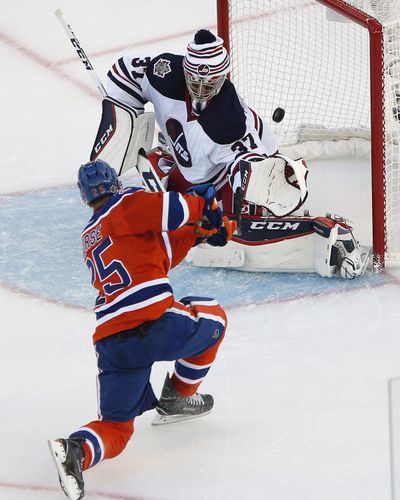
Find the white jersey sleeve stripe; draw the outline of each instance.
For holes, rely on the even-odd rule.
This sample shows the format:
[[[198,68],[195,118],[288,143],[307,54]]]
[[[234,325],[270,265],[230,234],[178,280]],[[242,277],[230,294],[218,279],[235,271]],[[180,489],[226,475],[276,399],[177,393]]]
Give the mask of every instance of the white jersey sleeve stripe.
[[[196,370],[202,370],[211,367],[213,363],[206,364],[202,365],[197,365],[189,362],[183,359],[178,359],[177,361],[182,365],[188,368],[190,368]]]
[[[180,203],[181,203],[183,211],[183,218],[182,222],[179,227],[180,227],[186,224],[189,218],[189,209],[188,205],[186,201],[180,193],[178,193],[178,198]]]
[[[162,230],[164,231],[168,231],[169,229],[169,217],[170,197],[170,192],[169,194],[168,192],[163,194],[163,198],[162,219]]]
[[[102,316],[96,315],[97,325],[100,325],[126,312],[128,312],[146,308],[147,307],[155,304],[162,301],[167,298],[173,295],[171,290],[149,298],[140,302],[134,302],[129,304],[125,306],[112,311],[113,312],[103,314]]]
[[[170,264],[169,266],[171,269],[172,257],[172,248],[170,242],[169,237],[167,232],[162,232],[162,235],[164,242],[166,250],[169,260]]]

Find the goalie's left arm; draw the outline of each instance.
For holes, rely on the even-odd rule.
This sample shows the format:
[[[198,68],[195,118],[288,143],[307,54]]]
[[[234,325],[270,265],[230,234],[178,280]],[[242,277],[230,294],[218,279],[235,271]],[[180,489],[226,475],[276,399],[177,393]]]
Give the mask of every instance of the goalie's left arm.
[[[151,57],[147,55],[129,54],[118,59],[111,67],[107,74],[106,86],[108,95],[117,101],[134,109],[139,114],[143,113],[147,98],[143,95],[142,84],[147,67],[151,61]]]

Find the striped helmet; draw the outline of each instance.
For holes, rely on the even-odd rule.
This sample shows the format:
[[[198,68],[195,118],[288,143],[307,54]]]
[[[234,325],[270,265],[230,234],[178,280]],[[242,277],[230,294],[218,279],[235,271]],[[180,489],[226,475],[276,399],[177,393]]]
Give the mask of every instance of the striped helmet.
[[[209,31],[202,29],[196,33],[194,39],[187,45],[187,52],[183,61],[183,66],[186,83],[192,102],[193,111],[197,114],[204,110],[214,96],[216,96],[220,90],[230,69],[230,57],[223,45],[223,40]]]

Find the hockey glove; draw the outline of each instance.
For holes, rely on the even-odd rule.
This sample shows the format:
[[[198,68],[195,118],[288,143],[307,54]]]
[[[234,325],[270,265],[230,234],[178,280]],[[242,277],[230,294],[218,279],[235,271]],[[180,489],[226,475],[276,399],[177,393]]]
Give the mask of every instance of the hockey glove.
[[[233,220],[229,220],[225,215],[223,218],[223,224],[219,230],[214,234],[207,239],[207,243],[212,246],[219,247],[226,246],[227,242],[231,240],[232,236],[235,231],[237,227],[237,222]]]
[[[205,202],[201,219],[197,225],[196,233],[202,236],[209,236],[217,232],[217,230],[222,226],[222,212],[215,197],[215,188],[213,184],[204,184],[202,185],[194,186],[187,191],[187,194],[195,196],[200,196],[204,198]]]
[[[236,196],[237,191],[241,189],[244,199],[256,205],[264,207],[273,215],[279,217],[285,216],[290,214],[299,208],[305,201],[308,195],[307,184],[307,179],[308,171],[305,163],[302,159],[294,160],[280,154],[276,154],[269,157],[251,161],[241,160],[229,177],[229,181]]]

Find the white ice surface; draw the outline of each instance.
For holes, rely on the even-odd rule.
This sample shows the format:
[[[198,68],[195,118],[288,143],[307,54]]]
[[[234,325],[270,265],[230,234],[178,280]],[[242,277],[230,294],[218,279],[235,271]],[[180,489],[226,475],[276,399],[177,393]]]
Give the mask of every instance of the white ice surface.
[[[86,472],[87,499],[166,500],[390,500],[387,380],[400,375],[400,307],[400,286],[396,283],[346,292],[228,310],[229,330],[215,364],[202,388],[213,393],[216,403],[214,412],[206,418],[179,425],[151,428],[151,412],[137,419],[135,434],[123,454]],[[102,78],[114,59],[129,50],[183,51],[192,31],[216,25],[214,0],[127,1],[79,0],[51,1],[1,0],[0,26],[2,141],[0,194],[5,196],[53,186],[73,185],[78,165],[87,160],[100,115],[100,102],[53,12],[60,6]],[[63,499],[45,440],[65,435],[96,416],[95,362],[91,341],[94,319],[90,312],[54,304],[3,286],[0,290],[0,499]],[[309,206],[314,214],[319,211],[337,212],[353,220],[362,243],[370,242],[369,170],[365,162],[348,162],[311,164]],[[170,364],[155,365],[152,379],[157,393]],[[0,201],[0,217],[7,204]],[[50,233],[46,245],[54,244]]]

